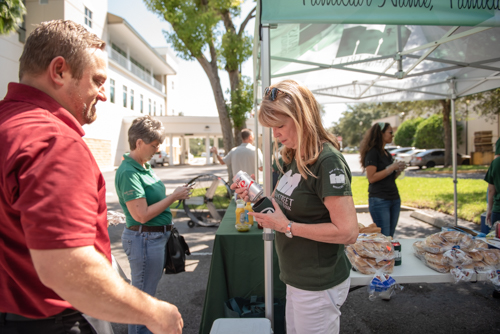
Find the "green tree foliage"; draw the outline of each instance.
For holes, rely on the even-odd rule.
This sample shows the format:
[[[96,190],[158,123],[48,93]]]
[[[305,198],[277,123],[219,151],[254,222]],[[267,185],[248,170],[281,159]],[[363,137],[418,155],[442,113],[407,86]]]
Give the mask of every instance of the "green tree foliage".
[[[359,146],[362,138],[367,130],[371,127],[373,120],[385,117],[393,113],[398,113],[394,103],[358,103],[360,104],[349,105],[347,111],[343,112],[339,122],[335,122],[329,130],[336,135],[342,135],[343,147],[352,146]]]
[[[441,116],[435,114],[430,117],[420,122],[416,129],[415,136],[414,145],[419,148],[425,149],[436,148],[444,148],[444,143],[443,120]]]
[[[190,138],[189,142],[190,152],[194,156],[201,156],[202,152],[206,152],[205,142],[205,138]],[[213,140],[211,137],[210,142],[210,146],[213,146]]]
[[[472,102],[472,105],[474,105],[473,110],[480,115],[490,117],[500,114],[500,88],[498,88],[487,92],[476,94],[472,96],[460,99],[461,102],[465,103]]]
[[[445,144],[444,125],[443,118],[440,114],[435,114],[430,117],[426,119],[421,121],[417,126],[415,134],[415,138],[411,146],[415,146],[419,148],[425,149],[436,148],[445,148]],[[457,124],[457,138],[459,145],[460,143],[461,133],[463,129],[462,125]],[[450,129],[452,124],[449,124]]]
[[[0,35],[8,34],[16,31],[18,27],[22,22],[23,16],[26,12],[26,8],[21,0],[0,0]]]
[[[234,91],[241,91],[234,94],[235,102],[239,107],[243,104],[239,101],[244,98],[242,93],[246,84],[241,85],[240,69],[243,62],[252,55],[252,38],[245,33],[246,24],[254,17],[255,8],[249,12],[237,30],[233,22],[233,18],[240,15],[242,0],[144,0],[148,9],[157,14],[171,24],[173,32],[164,31],[167,40],[177,52],[179,57],[188,60],[197,60],[201,65],[210,81],[218,110],[224,142],[224,147],[227,153],[235,144],[232,131],[231,118],[238,123],[248,110],[237,108],[231,109],[231,115],[224,98],[218,70],[222,69],[226,70],[229,76],[232,100]]]
[[[232,91],[228,89],[227,93],[230,94],[231,98],[230,102],[227,107],[232,120],[234,125],[234,133],[236,145],[241,144],[241,137],[239,134],[243,128],[247,127],[245,123],[249,113],[253,107],[253,83],[249,77],[243,76],[239,83],[238,87]]]
[[[414,145],[415,134],[418,126],[424,119],[419,117],[418,118],[406,120],[399,126],[395,134],[394,139],[394,143],[403,147],[410,147]]]

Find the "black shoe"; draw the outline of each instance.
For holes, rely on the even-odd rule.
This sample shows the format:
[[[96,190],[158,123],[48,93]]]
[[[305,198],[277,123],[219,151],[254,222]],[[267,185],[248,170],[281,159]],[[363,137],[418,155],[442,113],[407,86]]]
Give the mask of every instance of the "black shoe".
[[[494,290],[492,296],[494,297],[492,298],[500,299],[500,292],[496,290]]]

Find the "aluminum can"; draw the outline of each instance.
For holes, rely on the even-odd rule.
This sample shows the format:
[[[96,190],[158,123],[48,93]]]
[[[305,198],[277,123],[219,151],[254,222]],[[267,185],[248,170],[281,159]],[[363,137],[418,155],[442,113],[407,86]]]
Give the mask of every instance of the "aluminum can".
[[[236,184],[238,188],[243,188],[247,189],[250,202],[255,202],[260,199],[263,195],[263,188],[257,183],[245,172],[240,170],[233,178],[233,182]]]
[[[397,240],[393,240],[392,243],[394,248],[395,260],[395,264],[393,265],[397,266],[401,265],[402,261],[401,245]]]

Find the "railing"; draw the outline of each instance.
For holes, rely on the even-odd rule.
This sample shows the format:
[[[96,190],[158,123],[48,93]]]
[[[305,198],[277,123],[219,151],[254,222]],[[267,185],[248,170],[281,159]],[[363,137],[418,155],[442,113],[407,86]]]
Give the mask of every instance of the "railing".
[[[130,72],[131,72],[138,77],[149,84],[152,85],[161,92],[163,92],[163,84],[157,80],[152,76],[140,68],[136,65],[132,63],[125,57],[110,47],[109,51],[112,59],[117,62],[123,67],[128,70],[130,65]]]
[[[149,75],[135,64],[131,63],[131,72],[143,80],[147,82],[149,82],[150,75]]]
[[[128,64],[129,60],[125,57],[112,48],[111,50],[111,58],[116,61],[122,66],[127,69],[128,69]]]
[[[154,87],[162,92],[163,92],[163,87],[162,83],[153,78],[151,79],[153,79],[153,83]]]

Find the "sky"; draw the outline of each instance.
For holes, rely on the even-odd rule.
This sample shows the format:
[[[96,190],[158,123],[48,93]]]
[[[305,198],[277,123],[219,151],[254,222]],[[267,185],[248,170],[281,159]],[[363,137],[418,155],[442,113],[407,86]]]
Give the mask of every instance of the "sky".
[[[179,58],[178,60],[179,66],[177,73],[182,73],[179,77],[176,85],[177,101],[184,101],[178,110],[183,112],[185,116],[218,116],[218,114],[212,89],[209,81],[201,66],[196,60],[192,61],[186,61]],[[168,23],[151,12],[146,8],[142,0],[108,0],[108,11],[123,18],[153,47],[162,47],[169,46],[164,37],[162,31],[171,29]],[[324,126],[329,127],[334,121],[338,121],[342,112],[346,110],[345,104],[333,104],[323,106],[326,111],[323,121]],[[240,23],[251,9],[255,6],[255,2],[250,0],[246,0],[242,7],[242,17],[233,19],[238,28]],[[253,77],[253,64],[251,58],[242,65],[242,75]],[[219,70],[219,74],[223,91],[224,93],[229,87],[229,80],[227,72]],[[254,19],[247,26],[246,30],[252,37],[254,30]],[[196,92],[196,98],[193,98],[193,92]]]

